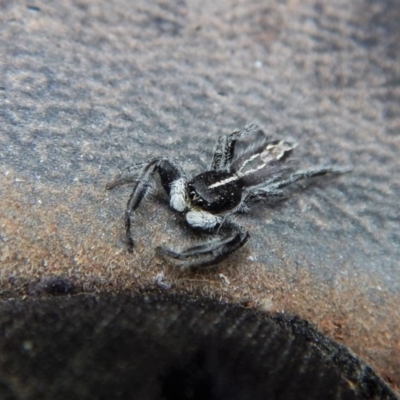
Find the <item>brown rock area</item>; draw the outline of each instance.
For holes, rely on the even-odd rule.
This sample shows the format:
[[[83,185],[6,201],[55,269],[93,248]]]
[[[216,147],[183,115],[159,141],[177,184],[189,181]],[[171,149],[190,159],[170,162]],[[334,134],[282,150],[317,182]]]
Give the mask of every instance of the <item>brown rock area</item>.
[[[4,0],[0,5],[0,289],[3,302],[13,297],[84,293],[133,292],[143,288],[239,303],[253,309],[299,315],[364,359],[397,391],[400,387],[400,224],[400,157],[400,4],[395,1],[343,0],[269,1],[256,0],[214,1],[62,1],[36,1],[31,3]],[[207,168],[217,136],[257,120],[269,134],[297,141],[296,156],[304,166],[327,164],[354,165],[352,173],[335,178],[319,179],[290,190],[289,200],[239,219],[252,235],[249,243],[214,269],[182,272],[156,256],[154,250],[159,243],[171,247],[186,246],[194,237],[179,214],[170,211],[162,194],[143,205],[135,226],[136,247],[133,254],[127,253],[124,242],[124,208],[131,189],[126,187],[107,192],[104,185],[125,167],[156,155],[167,155],[178,160],[188,172],[197,173]]]

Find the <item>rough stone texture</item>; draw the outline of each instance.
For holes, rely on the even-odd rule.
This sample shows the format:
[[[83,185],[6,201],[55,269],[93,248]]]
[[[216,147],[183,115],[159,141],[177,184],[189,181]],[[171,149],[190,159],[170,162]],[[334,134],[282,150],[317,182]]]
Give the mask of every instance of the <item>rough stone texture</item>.
[[[145,285],[162,285],[166,290],[221,298],[268,310],[295,313],[315,323],[322,331],[351,348],[373,366],[395,388],[399,389],[400,363],[399,195],[400,69],[400,4],[394,0],[280,1],[245,0],[227,1],[70,1],[56,2],[39,0],[32,3],[4,0],[0,6],[0,199],[1,203],[0,230],[1,289],[4,298],[25,294],[134,290]],[[136,225],[137,249],[133,255],[126,253],[123,241],[123,211],[130,192],[128,187],[107,193],[103,186],[123,167],[155,155],[167,154],[180,160],[188,171],[199,171],[207,166],[217,136],[256,119],[271,133],[298,141],[297,155],[304,165],[332,163],[355,165],[353,173],[333,180],[321,180],[298,191],[286,202],[240,221],[251,231],[251,242],[214,270],[181,273],[153,255],[155,246],[163,242],[175,247],[192,239],[178,215],[171,213],[162,200],[149,201]]]

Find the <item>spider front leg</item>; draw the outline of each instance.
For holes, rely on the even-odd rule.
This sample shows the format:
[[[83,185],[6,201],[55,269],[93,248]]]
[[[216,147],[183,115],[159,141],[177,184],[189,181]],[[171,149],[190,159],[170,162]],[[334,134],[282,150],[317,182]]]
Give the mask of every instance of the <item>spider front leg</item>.
[[[137,182],[131,194],[126,207],[125,218],[125,224],[128,250],[132,251],[134,244],[132,237],[132,221],[135,212],[145,197],[150,194],[154,184],[154,177],[157,172],[160,176],[161,182],[170,199],[170,204],[172,208],[178,211],[183,211],[187,208],[186,201],[186,181],[179,167],[167,158],[154,158],[145,163],[137,164],[136,173],[132,173],[122,174],[105,187],[111,189],[127,183]]]
[[[212,239],[200,244],[195,245],[181,251],[177,251],[159,247],[157,249],[158,253],[173,264],[184,268],[209,266],[217,263],[223,260],[236,250],[243,246],[249,238],[248,232],[241,226],[233,222],[225,222],[222,229],[220,225],[224,222],[222,217],[214,215],[205,211],[189,211],[186,215],[187,223],[195,229],[208,230],[214,231],[218,226],[218,232],[221,231],[221,234],[217,233]]]

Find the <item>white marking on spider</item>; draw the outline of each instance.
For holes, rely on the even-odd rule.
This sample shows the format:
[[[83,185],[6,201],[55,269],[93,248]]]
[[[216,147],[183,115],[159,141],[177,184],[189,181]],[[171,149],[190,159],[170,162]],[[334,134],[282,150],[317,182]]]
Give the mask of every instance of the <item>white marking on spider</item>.
[[[186,188],[186,182],[184,178],[180,178],[172,182],[170,192],[170,206],[177,211],[182,212],[183,212],[187,209]]]
[[[239,170],[240,171],[242,171],[248,163],[255,159],[256,158],[260,156],[260,154],[258,153],[256,154],[255,154],[250,157],[246,160],[245,160],[243,164]]]
[[[198,210],[200,211],[195,211],[191,210],[186,215],[186,219],[189,225],[193,227],[208,230],[215,228],[222,221],[222,217],[214,215],[206,211]]]
[[[242,170],[244,166],[240,169],[237,173],[230,177],[215,183],[207,187],[210,189],[222,186],[228,183],[236,181],[243,177],[250,175],[267,166],[267,162],[266,162],[256,167],[258,168],[251,169],[243,173]],[[251,156],[251,160],[257,158],[253,156],[252,158]],[[260,154],[258,154],[257,157],[260,157]],[[248,163],[246,161],[244,164]],[[283,152],[282,155],[280,156],[283,156]]]
[[[213,184],[208,187],[210,189],[216,188],[224,185],[238,180],[243,177],[253,174],[262,169],[266,167],[271,160],[271,155],[273,155],[276,160],[281,160],[287,152],[292,150],[293,146],[289,143],[284,141],[280,141],[275,144],[269,144],[261,153],[257,153],[251,156],[246,160],[245,160],[237,173],[225,179],[220,181]],[[245,168],[248,164],[257,159],[257,158],[263,161],[263,163],[254,168],[244,171]]]
[[[261,153],[261,159],[264,161],[270,161],[270,156],[271,154],[275,156],[276,160],[279,160],[283,158],[286,152],[293,150],[296,146],[290,143],[284,141],[280,141],[276,144],[271,144],[267,146],[265,150]]]
[[[231,177],[225,179],[215,183],[207,187],[210,188],[215,188],[226,184],[237,180],[241,178],[244,175],[240,174],[236,174]]]

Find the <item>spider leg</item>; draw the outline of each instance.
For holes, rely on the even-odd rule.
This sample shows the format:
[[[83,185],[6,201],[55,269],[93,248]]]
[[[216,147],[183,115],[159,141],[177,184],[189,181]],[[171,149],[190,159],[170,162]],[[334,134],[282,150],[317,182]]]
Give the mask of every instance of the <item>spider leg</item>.
[[[248,211],[252,204],[259,202],[266,202],[266,203],[270,202],[272,203],[282,199],[284,195],[282,191],[278,189],[260,188],[253,188],[255,189],[250,189],[244,197],[239,205],[235,211],[234,209],[234,213],[242,213]]]
[[[349,172],[352,168],[343,168],[331,166],[324,167],[318,167],[310,169],[302,170],[297,171],[291,174],[288,179],[279,180],[267,186],[267,190],[274,191],[278,190],[281,188],[292,184],[300,180],[306,179],[331,173],[341,174]]]
[[[131,231],[134,214],[144,198],[150,193],[153,187],[155,174],[158,173],[160,177],[162,185],[169,196],[170,200],[170,204],[172,208],[178,211],[184,211],[186,207],[186,181],[179,167],[175,165],[172,161],[165,157],[163,158],[154,158],[144,163],[138,163],[132,167],[137,170],[132,174],[130,169],[124,174],[120,175],[106,187],[109,189],[128,183],[134,182],[136,183],[127,204],[125,214],[125,225],[128,249],[132,251],[134,244]]]
[[[112,181],[107,183],[105,187],[107,191],[119,187],[128,184],[137,182],[139,173],[143,166],[150,163],[154,160],[159,160],[155,158],[147,161],[143,162],[136,163],[126,168],[119,174],[114,177]]]
[[[224,234],[216,236],[212,239],[200,244],[198,244],[181,251],[176,251],[160,247],[156,249],[159,254],[173,264],[178,266],[184,269],[189,268],[201,267],[213,265],[223,260],[236,250],[243,246],[250,237],[247,231],[242,227],[235,223],[231,222],[226,225],[224,230],[228,232]]]
[[[131,233],[131,220],[135,211],[139,206],[141,202],[145,197],[152,189],[154,175],[156,170],[158,160],[152,160],[143,168],[140,174],[137,178],[137,182],[131,194],[126,207],[125,216],[125,225],[127,242],[128,250],[132,251],[134,244]]]
[[[311,169],[305,170],[300,170],[291,174],[288,178],[283,178],[282,176],[278,176],[265,183],[265,185],[249,189],[247,191],[238,207],[233,210],[233,214],[247,212],[252,204],[259,202],[274,202],[285,197],[284,192],[280,189],[301,180],[324,175],[330,173],[335,173],[339,174],[349,172],[351,168],[327,167],[319,167]]]
[[[225,169],[230,166],[234,153],[236,142],[241,136],[254,132],[260,129],[257,125],[253,124],[248,124],[244,129],[240,130],[236,130],[228,135],[224,135],[220,136],[217,142],[214,152],[213,159],[211,165],[210,170],[221,170]]]
[[[223,157],[224,152],[223,151],[224,145],[226,140],[226,136],[220,136],[218,139],[217,143],[214,150],[213,159],[210,168],[210,170],[219,170]]]

